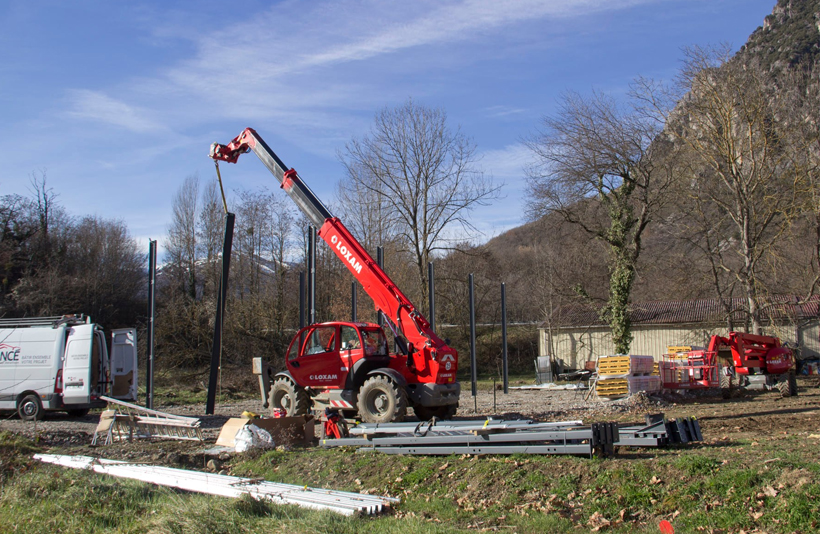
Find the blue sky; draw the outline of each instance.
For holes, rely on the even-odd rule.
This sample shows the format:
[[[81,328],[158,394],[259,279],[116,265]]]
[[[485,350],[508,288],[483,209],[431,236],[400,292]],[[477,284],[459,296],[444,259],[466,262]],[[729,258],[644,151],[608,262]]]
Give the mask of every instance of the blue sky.
[[[621,96],[636,76],[670,80],[680,65],[682,46],[727,43],[738,49],[771,11],[776,0],[587,0],[339,1],[149,2],[0,0],[0,140],[4,154],[0,180],[0,194],[29,194],[30,175],[44,172],[60,203],[73,215],[94,214],[123,221],[146,249],[148,238],[163,240],[171,214],[172,197],[186,176],[196,174],[204,181],[214,176],[213,162],[206,156],[211,142],[226,143],[248,126],[255,128],[287,165],[292,166],[325,202],[332,205],[335,184],[345,176],[336,154],[351,138],[366,134],[378,109],[400,105],[410,98],[423,105],[445,109],[450,124],[475,140],[482,170],[504,184],[502,200],[477,210],[472,217],[486,239],[522,223],[525,187],[523,168],[529,158],[521,139],[532,133],[563,92],[598,90]],[[235,165],[221,167],[227,190],[279,185],[255,157],[248,155]]]

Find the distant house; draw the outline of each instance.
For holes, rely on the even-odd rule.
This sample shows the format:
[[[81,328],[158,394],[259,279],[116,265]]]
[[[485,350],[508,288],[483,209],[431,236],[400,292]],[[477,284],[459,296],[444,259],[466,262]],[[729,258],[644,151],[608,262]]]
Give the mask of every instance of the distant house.
[[[659,361],[667,351],[667,347],[684,345],[705,347],[713,334],[726,334],[728,329],[725,311],[716,298],[684,301],[654,301],[633,304],[631,314],[633,340],[630,353],[641,355],[652,355]],[[599,311],[589,306],[573,305],[556,310],[549,323],[542,323],[539,329],[540,356],[552,356],[560,369],[583,369],[584,362],[615,353],[608,326],[600,319]],[[816,296],[802,303],[795,297],[775,297],[773,305],[765,309],[764,334],[773,335],[800,346],[802,359],[820,357],[820,297]],[[735,329],[744,331],[745,313],[736,310],[732,316]],[[743,299],[734,299],[731,309],[742,310]]]

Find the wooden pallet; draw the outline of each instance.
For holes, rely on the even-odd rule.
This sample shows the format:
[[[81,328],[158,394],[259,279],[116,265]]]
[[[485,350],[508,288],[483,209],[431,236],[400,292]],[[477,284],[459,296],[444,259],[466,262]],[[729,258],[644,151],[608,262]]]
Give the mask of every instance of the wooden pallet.
[[[607,356],[598,359],[598,372],[599,376],[610,375],[625,375],[630,374],[634,375],[651,374],[652,369],[655,365],[654,358],[648,356],[625,355],[621,356]]]
[[[598,396],[606,397],[627,395],[629,394],[628,381],[624,378],[614,378],[610,379],[600,379],[596,384],[596,392]]]

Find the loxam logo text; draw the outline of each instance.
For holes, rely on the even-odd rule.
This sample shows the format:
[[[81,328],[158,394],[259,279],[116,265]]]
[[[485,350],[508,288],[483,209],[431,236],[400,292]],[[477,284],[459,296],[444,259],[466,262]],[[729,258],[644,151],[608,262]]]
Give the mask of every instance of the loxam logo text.
[[[360,275],[362,268],[361,263],[353,256],[351,251],[343,244],[338,236],[334,235],[331,238],[331,242],[340,257],[349,264],[351,269]]]
[[[322,375],[311,375],[310,374],[309,379],[315,381],[321,381],[336,380],[339,376],[335,374],[329,375],[331,374],[324,374]]]

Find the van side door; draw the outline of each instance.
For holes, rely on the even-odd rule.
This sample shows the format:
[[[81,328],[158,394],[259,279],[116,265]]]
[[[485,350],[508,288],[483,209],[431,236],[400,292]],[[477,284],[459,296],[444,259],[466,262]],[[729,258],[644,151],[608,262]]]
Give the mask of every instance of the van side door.
[[[82,325],[72,326],[69,330],[65,353],[63,357],[63,402],[67,405],[85,405],[91,402],[92,372],[98,372],[92,368],[92,355],[94,340],[94,324],[84,324]]]
[[[110,365],[112,385],[110,395],[114,398],[129,401],[136,401],[138,384],[137,343],[136,328],[127,328],[112,330],[110,353]]]

